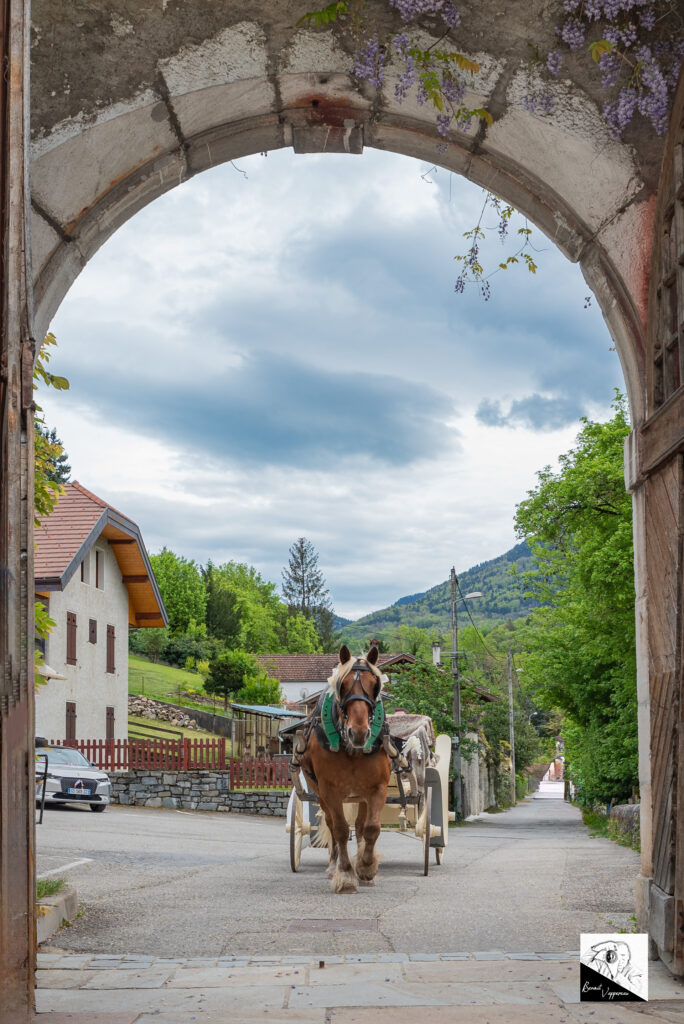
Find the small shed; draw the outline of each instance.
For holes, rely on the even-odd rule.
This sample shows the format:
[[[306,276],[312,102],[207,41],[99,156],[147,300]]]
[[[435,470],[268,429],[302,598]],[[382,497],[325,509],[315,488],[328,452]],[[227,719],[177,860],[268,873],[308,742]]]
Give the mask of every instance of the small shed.
[[[233,749],[233,756],[242,757],[265,755],[276,755],[283,752],[278,730],[285,726],[301,721],[306,717],[303,713],[286,709],[281,706],[257,705],[230,703],[234,718]]]

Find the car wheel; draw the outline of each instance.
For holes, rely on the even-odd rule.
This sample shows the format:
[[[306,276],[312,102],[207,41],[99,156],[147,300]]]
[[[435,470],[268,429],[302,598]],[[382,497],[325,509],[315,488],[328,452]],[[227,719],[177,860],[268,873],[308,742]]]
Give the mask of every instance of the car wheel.
[[[90,804],[90,809],[95,812],[104,812],[106,808],[106,804]]]

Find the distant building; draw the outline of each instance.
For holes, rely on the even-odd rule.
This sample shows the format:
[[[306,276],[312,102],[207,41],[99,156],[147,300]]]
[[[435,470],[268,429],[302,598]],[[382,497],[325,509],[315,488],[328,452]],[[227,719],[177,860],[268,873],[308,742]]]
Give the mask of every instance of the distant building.
[[[56,625],[44,646],[45,665],[42,672],[47,681],[36,694],[36,734],[52,740],[126,738],[128,731],[128,627],[164,627],[168,620],[138,525],[76,482],[67,484],[55,508],[36,531],[35,576],[36,598],[42,601]]]
[[[303,703],[310,697],[321,692],[328,684],[328,680],[339,660],[338,653],[333,654],[307,654],[259,655],[257,660],[270,676],[279,680],[286,703]],[[378,664],[388,675],[392,666],[403,664],[412,664],[416,660],[411,654],[401,653],[399,654],[379,654]]]

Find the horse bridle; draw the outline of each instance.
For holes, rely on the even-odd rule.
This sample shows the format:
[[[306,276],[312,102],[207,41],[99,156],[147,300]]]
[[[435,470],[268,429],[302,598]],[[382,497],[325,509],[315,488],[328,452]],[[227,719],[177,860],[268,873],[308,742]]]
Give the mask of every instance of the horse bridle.
[[[362,701],[368,704],[371,711],[374,715],[377,705],[377,701],[370,698],[364,693],[351,693],[345,697],[343,701],[337,701],[341,714],[345,721],[348,717],[346,709],[348,705],[354,701]],[[362,673],[368,670],[377,679],[376,673],[366,659],[356,659],[354,663],[344,677],[344,679],[339,681],[340,688],[344,680],[353,673],[355,677],[355,682],[360,682]]]

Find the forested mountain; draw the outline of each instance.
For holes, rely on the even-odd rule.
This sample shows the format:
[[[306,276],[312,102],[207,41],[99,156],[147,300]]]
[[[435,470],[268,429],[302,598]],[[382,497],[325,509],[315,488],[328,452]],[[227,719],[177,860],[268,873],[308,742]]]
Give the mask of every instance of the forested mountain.
[[[479,564],[458,575],[461,594],[479,590],[483,596],[468,603],[476,624],[493,623],[523,616],[536,606],[536,602],[522,598],[522,581],[511,574],[513,565],[519,574],[532,566],[533,558],[528,543],[522,542],[497,558]],[[354,644],[362,643],[374,636],[385,641],[392,650],[394,639],[393,634],[401,625],[425,628],[434,628],[444,633],[450,630],[450,584],[448,580],[423,593],[401,598],[390,607],[369,614],[345,626],[341,632],[345,640]],[[459,600],[458,611],[460,624],[464,625],[469,621],[463,603]]]

